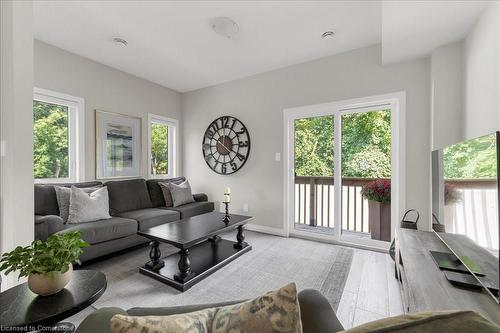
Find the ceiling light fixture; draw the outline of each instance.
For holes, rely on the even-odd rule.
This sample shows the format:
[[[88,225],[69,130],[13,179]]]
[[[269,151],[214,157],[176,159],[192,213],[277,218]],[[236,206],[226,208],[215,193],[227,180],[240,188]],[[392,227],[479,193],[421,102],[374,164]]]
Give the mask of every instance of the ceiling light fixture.
[[[114,37],[113,40],[114,43],[120,46],[124,47],[128,45],[128,43],[125,39],[117,37]]]
[[[218,34],[224,37],[229,38],[233,38],[239,31],[239,27],[237,23],[231,19],[227,17],[216,17],[211,20],[211,26],[214,31]]]
[[[335,33],[334,31],[328,31],[324,32],[321,36],[322,39],[329,39],[334,37]]]

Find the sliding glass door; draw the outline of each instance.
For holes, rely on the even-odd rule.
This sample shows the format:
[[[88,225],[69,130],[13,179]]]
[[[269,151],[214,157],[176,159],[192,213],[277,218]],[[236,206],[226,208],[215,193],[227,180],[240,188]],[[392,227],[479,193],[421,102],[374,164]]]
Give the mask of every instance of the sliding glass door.
[[[342,205],[342,234],[363,239],[373,239],[387,242],[391,240],[391,220],[390,197],[391,175],[391,141],[392,136],[391,125],[391,109],[384,110],[348,112],[341,115],[341,137]]]
[[[370,245],[377,244],[383,247],[392,240],[394,232],[393,219],[399,215],[399,201],[393,204],[392,200],[397,197],[391,188],[394,182],[394,174],[393,170],[397,153],[394,149],[396,123],[394,119],[395,105],[389,102],[350,106],[334,103],[311,107],[292,109],[286,117],[288,157],[287,184],[287,216],[290,233],[295,234]]]
[[[332,234],[334,230],[334,149],[334,119],[333,115],[294,119],[294,126],[294,215],[294,228],[298,230]]]

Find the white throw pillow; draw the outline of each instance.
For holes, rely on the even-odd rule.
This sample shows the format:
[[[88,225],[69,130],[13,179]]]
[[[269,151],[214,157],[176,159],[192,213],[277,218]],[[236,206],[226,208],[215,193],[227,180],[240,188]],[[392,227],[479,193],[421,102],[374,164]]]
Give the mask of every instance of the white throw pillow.
[[[72,186],[71,191],[68,223],[72,224],[77,223],[91,222],[103,219],[108,219],[112,217],[109,214],[109,200],[107,187],[105,186],[89,194],[85,193],[85,191],[79,188]]]
[[[68,218],[69,214],[70,199],[71,193],[71,187],[55,186],[54,187],[56,194],[60,214],[59,215],[63,220],[64,223],[67,223]],[[98,189],[102,187],[101,185],[91,187],[81,188],[85,193],[91,193]]]

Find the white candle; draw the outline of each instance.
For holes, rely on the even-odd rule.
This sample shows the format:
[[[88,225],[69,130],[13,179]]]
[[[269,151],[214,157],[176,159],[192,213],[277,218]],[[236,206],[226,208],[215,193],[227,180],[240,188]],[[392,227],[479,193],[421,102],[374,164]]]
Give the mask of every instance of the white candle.
[[[225,193],[223,202],[225,203],[229,203],[230,201],[230,195],[226,194]]]
[[[230,187],[226,187],[225,190],[225,192],[224,193],[228,195],[231,194],[231,190]]]

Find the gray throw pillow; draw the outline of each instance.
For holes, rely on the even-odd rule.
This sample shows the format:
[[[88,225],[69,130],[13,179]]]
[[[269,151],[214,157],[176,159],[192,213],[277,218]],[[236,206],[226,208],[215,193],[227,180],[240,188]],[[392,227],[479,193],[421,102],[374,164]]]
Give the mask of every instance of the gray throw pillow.
[[[64,224],[68,221],[70,201],[71,188],[62,186],[54,186],[56,193],[57,200],[59,208],[59,215],[62,219]],[[103,186],[95,186],[94,187],[80,188],[86,193],[92,193]]]
[[[109,214],[109,199],[107,187],[105,186],[89,194],[85,193],[82,189],[72,186],[71,191],[68,223],[72,224],[77,223],[91,222],[103,219],[108,219],[112,217]]]
[[[193,197],[191,188],[188,180],[187,180],[180,184],[168,183],[167,185],[171,195],[173,203],[173,207],[177,207],[184,204],[191,203],[195,201]]]
[[[169,183],[167,182],[160,182],[158,183],[161,189],[164,199],[165,203],[165,207],[173,207],[173,201],[172,196],[170,190],[168,186]]]

